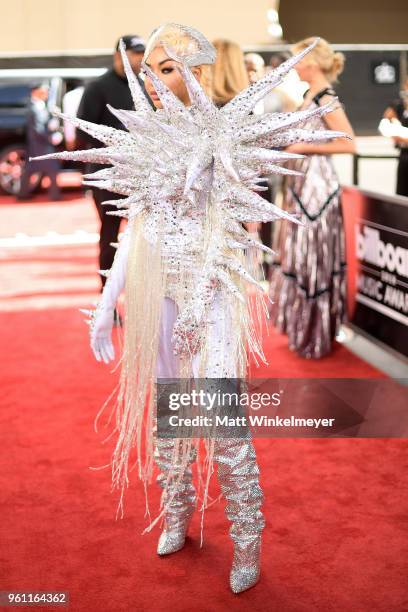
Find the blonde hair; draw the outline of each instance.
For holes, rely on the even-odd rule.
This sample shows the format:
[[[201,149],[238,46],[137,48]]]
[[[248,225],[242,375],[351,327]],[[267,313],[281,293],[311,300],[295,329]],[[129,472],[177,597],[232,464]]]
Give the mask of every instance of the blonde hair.
[[[321,38],[318,43],[306,57],[315,61],[322,71],[329,82],[335,82],[344,69],[345,57],[343,53],[335,52],[329,43],[325,39]],[[295,54],[300,52],[312,43],[316,39],[313,37],[309,37],[298,42],[291,47],[291,51]]]
[[[240,46],[236,43],[228,40],[219,39],[213,42],[213,44],[217,51],[217,57],[212,69],[213,79],[213,99],[216,104],[224,104],[231,100],[237,94],[249,86],[249,79],[244,60],[244,56]]]
[[[199,52],[199,45],[198,41],[175,24],[171,24],[160,32],[156,42],[154,42],[149,50],[149,54],[154,49],[161,46],[163,42],[168,44],[170,46],[181,56],[182,56]],[[208,96],[212,97],[212,70],[210,64],[202,64],[198,66],[200,69],[200,84]],[[156,31],[154,31],[150,38],[153,39]]]

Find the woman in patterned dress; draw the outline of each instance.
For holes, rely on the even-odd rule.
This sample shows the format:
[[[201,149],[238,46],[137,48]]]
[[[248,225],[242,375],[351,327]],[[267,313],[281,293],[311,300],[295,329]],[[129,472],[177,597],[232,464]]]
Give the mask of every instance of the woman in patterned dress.
[[[335,53],[327,41],[321,38],[316,47],[295,66],[300,79],[309,83],[309,88],[305,95],[302,110],[333,101],[337,108],[323,117],[312,117],[306,127],[313,130],[326,128],[347,133],[349,137],[318,143],[300,143],[289,146],[286,150],[305,155],[303,159],[294,160],[289,166],[303,174],[287,177],[284,204],[286,210],[300,215],[303,226],[280,222],[280,231],[276,233],[275,244],[276,256],[271,275],[270,296],[273,302],[270,308],[271,320],[280,331],[287,334],[290,349],[305,358],[321,358],[331,352],[332,343],[346,314],[346,274],[345,245],[341,207],[341,192],[338,178],[331,158],[332,154],[355,153],[355,144],[353,130],[341,105],[336,102],[336,93],[331,86],[343,69],[344,57],[341,53]],[[305,48],[311,39],[306,39],[294,45],[293,54]]]

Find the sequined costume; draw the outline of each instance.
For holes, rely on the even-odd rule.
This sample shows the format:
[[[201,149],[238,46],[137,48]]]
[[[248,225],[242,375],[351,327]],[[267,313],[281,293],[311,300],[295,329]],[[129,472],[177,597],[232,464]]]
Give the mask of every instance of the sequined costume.
[[[260,534],[265,522],[260,508],[263,497],[258,481],[259,471],[251,439],[205,439],[203,456],[200,440],[183,438],[168,440],[158,438],[155,405],[161,392],[160,380],[170,378],[245,378],[249,357],[266,362],[257,320],[267,316],[267,297],[248,268],[247,247],[267,249],[245,231],[241,222],[268,221],[284,217],[298,224],[298,220],[257,195],[259,175],[272,172],[293,174],[280,163],[301,157],[278,149],[300,140],[315,141],[344,135],[330,131],[311,132],[302,128],[307,118],[330,111],[330,106],[297,113],[282,113],[259,117],[250,114],[255,104],[278,83],[309,48],[287,62],[219,109],[208,99],[189,67],[214,61],[213,46],[193,28],[171,24],[190,37],[192,44],[179,56],[169,44],[161,43],[168,56],[178,62],[192,105],[187,108],[144,63],[143,67],[164,107],[153,113],[131,70],[122,46],[122,56],[136,111],[111,110],[127,128],[128,133],[71,118],[75,125],[105,143],[105,148],[58,154],[54,157],[113,164],[109,167],[86,177],[89,184],[122,194],[124,198],[113,202],[129,222],[121,240],[101,298],[95,310],[89,311],[91,344],[96,354],[109,358],[112,354],[110,335],[112,311],[120,291],[125,288],[125,339],[121,357],[121,372],[115,408],[117,440],[111,461],[113,489],[120,488],[119,509],[123,510],[123,494],[134,466],[145,485],[152,480],[154,460],[160,468],[158,481],[163,490],[160,513],[146,529],[163,517],[166,523],[158,545],[158,554],[168,554],[181,548],[197,498],[191,477],[191,463],[197,458],[202,513],[207,504],[209,481],[216,461],[221,488],[228,502],[226,512],[232,523],[230,533],[235,545],[230,584],[235,593],[254,585],[259,575]],[[164,26],[155,31],[150,41],[159,41]],[[247,284],[257,289],[253,300],[248,295]],[[131,451],[135,448],[135,465],[129,466]],[[147,43],[146,56],[153,47]]]
[[[320,358],[331,352],[333,340],[345,318],[346,308],[346,273],[345,242],[342,218],[340,185],[331,157],[327,155],[309,155],[304,158],[288,162],[288,167],[301,173],[300,175],[287,177],[283,209],[291,213],[299,213],[303,226],[280,222],[273,247],[277,252],[271,274],[270,295],[273,303],[270,307],[271,320],[280,331],[287,334],[290,349],[306,358]],[[327,127],[321,116],[315,115],[308,120],[306,127],[311,130],[319,130]],[[318,108],[318,98],[309,105],[309,111]]]

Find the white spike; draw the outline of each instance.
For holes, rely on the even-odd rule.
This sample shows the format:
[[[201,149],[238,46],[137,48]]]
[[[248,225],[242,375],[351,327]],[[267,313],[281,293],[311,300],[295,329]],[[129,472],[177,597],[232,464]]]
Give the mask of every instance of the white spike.
[[[217,108],[210,98],[208,97],[196,78],[194,76],[191,70],[185,62],[180,62],[180,64],[177,68],[181,74],[187,89],[191,103],[196,105],[198,109],[202,112],[205,118],[210,121],[215,120],[219,112]]]
[[[330,130],[320,130],[312,131],[302,128],[291,128],[286,131],[279,133],[273,133],[261,136],[254,141],[257,146],[270,147],[283,147],[300,142],[322,142],[336,138],[344,137],[344,133]]]
[[[245,300],[238,288],[233,282],[228,274],[223,270],[217,267],[215,271],[216,276],[230,291],[234,296],[242,302],[245,303]]]
[[[191,122],[191,117],[183,103],[177,97],[155,74],[147,65],[143,63],[142,67],[153,83],[155,90],[162,103],[164,111],[170,116],[177,116],[180,118],[184,118]]]
[[[108,277],[110,272],[110,269],[100,270],[102,269],[98,270],[98,273],[103,276]]]
[[[121,54],[122,60],[135,108],[136,111],[140,111],[147,115],[153,115],[154,113],[141,87],[137,77],[130,65],[128,55],[127,57],[126,48],[122,38],[119,43],[119,49]]]
[[[121,211],[106,211],[105,214],[108,215],[115,216],[123,218],[128,218],[129,214],[129,212],[128,210],[125,210]]]
[[[262,287],[248,272],[242,265],[239,261],[232,258],[223,256],[218,258],[217,261],[218,263],[227,267],[234,272],[235,272],[248,282],[254,285],[263,291]]]
[[[274,88],[280,84],[291,69],[308,53],[317,45],[320,39],[317,37],[312,44],[298,54],[284,62],[276,69],[271,71],[264,77],[241,92],[221,109],[221,113],[232,122],[235,122],[242,118],[249,113],[262,98]]]
[[[77,309],[84,314],[89,317],[92,317],[94,312],[94,310],[86,309]]]
[[[249,207],[249,210],[257,209],[256,213],[274,214],[276,218],[281,217],[301,225],[303,224],[291,214],[279,207],[267,201],[260,196],[246,188],[244,185],[235,184],[231,188],[231,193],[240,204],[241,206],[245,205]]]
[[[233,141],[242,143],[255,141],[263,135],[281,131],[291,126],[295,126],[306,122],[311,118],[317,115],[320,116],[333,110],[333,101],[320,107],[298,111],[291,113],[286,113],[285,117],[278,120],[272,113],[270,116],[266,115],[261,116],[260,120],[255,124],[238,128],[233,134]]]

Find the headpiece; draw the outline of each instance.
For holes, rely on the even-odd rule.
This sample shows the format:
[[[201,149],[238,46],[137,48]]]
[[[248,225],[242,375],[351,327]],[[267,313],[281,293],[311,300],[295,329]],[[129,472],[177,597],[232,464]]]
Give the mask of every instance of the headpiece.
[[[184,61],[189,67],[204,64],[214,64],[216,56],[216,51],[214,47],[202,33],[191,27],[179,24],[169,22],[161,25],[153,31],[148,40],[143,60],[145,63],[152,50],[157,46],[162,45],[169,57],[175,60]],[[166,39],[169,33],[184,37],[188,37],[190,41],[181,52],[176,49]]]

